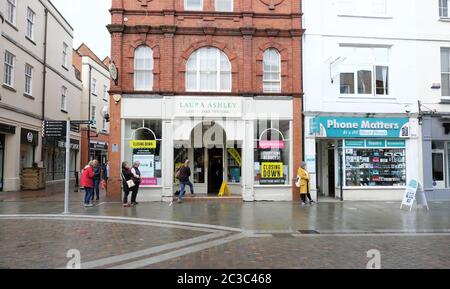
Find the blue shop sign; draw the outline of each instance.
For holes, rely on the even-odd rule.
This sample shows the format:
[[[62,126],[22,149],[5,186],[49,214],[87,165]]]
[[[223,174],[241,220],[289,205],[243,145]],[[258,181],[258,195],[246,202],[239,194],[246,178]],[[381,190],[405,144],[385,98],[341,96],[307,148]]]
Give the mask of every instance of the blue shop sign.
[[[363,118],[341,117],[316,117],[311,121],[310,130],[310,134],[321,134],[321,136],[331,138],[394,138],[409,137],[409,118]]]

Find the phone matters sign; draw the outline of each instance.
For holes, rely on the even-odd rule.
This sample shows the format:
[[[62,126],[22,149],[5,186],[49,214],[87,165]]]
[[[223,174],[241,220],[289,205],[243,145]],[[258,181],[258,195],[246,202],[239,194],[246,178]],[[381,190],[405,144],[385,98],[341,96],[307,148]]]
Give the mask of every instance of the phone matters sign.
[[[323,137],[334,138],[404,138],[410,136],[409,119],[407,118],[362,118],[340,117],[317,117],[312,120],[310,130],[310,134],[319,134]]]

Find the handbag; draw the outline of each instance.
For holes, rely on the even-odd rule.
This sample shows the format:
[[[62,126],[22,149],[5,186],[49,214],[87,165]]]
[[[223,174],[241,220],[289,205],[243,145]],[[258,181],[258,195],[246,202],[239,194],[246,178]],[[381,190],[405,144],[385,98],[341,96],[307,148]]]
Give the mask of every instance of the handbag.
[[[134,181],[130,179],[131,180],[126,181],[125,177],[124,176],[122,172],[122,177],[123,179],[126,183],[129,189],[130,188],[131,188],[135,186],[135,185]]]
[[[296,181],[296,187],[299,188],[301,187],[301,180],[300,176],[297,176]]]

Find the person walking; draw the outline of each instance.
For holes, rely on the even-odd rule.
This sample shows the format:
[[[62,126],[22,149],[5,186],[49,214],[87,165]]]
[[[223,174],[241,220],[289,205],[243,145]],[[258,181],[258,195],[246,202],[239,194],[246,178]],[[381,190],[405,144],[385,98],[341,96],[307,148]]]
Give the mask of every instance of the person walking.
[[[133,175],[132,180],[134,181],[135,185],[132,189],[131,205],[134,206],[139,204],[136,200],[139,189],[139,186],[141,182],[141,173],[139,169],[140,163],[139,161],[136,161],[133,165],[131,172]]]
[[[109,161],[108,161],[103,165],[102,172],[102,176],[105,186],[105,193],[107,190],[107,184],[109,177],[110,168]]]
[[[178,170],[176,175],[180,182],[180,191],[178,199],[178,203],[182,203],[185,192],[186,186],[189,186],[192,195],[194,196],[194,188],[192,183],[189,178],[190,178],[191,174],[190,165],[190,161],[186,160],[183,166]]]
[[[302,161],[301,166],[298,170],[297,175],[296,185],[299,189],[301,197],[302,202],[302,206],[306,206],[306,196],[309,200],[309,204],[313,205],[315,203],[312,199],[311,195],[310,194],[310,175],[308,171],[307,170],[307,165],[304,161],[303,163]]]
[[[84,188],[85,192],[84,205],[86,207],[90,207],[94,206],[90,203],[92,197],[94,185],[93,179],[94,177],[94,163],[91,161],[82,171],[80,185]]]
[[[131,179],[132,181],[133,174],[132,174],[127,162],[123,162],[122,165],[121,176],[122,174],[122,182],[124,193],[123,202],[123,206],[126,207],[131,207],[131,205],[128,201],[128,197],[131,190],[132,190],[132,186],[131,189],[128,183]]]
[[[98,160],[93,160],[93,164],[94,176],[93,180],[94,184],[94,190],[92,196],[92,202],[94,202],[94,197],[96,197],[95,201],[98,202],[100,199],[100,191],[101,173],[101,168],[99,164]]]

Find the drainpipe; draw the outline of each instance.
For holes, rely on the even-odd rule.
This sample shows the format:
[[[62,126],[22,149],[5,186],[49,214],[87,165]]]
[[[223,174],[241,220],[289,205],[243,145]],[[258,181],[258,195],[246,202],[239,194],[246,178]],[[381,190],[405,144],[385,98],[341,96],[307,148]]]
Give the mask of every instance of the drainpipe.
[[[44,40],[44,54],[43,67],[44,65],[43,74],[43,78],[42,99],[42,121],[45,121],[45,116],[46,94],[46,85],[47,63],[47,46],[48,24],[48,9],[45,9],[45,19]],[[43,137],[42,136],[41,151],[41,160],[44,166],[45,155],[44,153],[45,151],[44,146],[45,142],[45,138]]]
[[[91,102],[92,86],[92,82],[91,84],[92,78],[92,67],[89,63],[89,85],[88,92],[89,90],[88,105],[88,120],[91,120]],[[88,126],[88,130],[87,134],[88,134],[87,138],[88,146],[87,150],[88,156],[88,163],[90,160],[90,142],[91,136],[90,138],[91,130],[91,126],[89,122]]]

